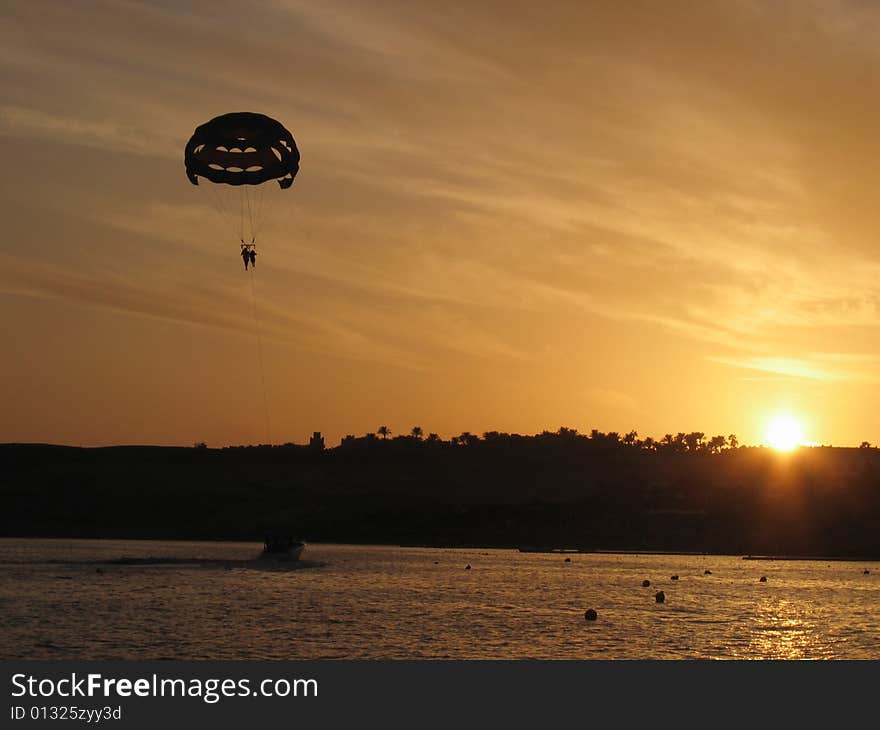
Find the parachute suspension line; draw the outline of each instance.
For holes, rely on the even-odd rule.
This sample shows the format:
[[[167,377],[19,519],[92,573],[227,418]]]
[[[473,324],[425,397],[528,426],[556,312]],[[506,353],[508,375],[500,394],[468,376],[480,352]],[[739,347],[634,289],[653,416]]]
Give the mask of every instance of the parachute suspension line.
[[[251,242],[255,242],[257,231],[256,232],[254,210],[251,200],[252,196],[248,190],[249,186],[245,186],[245,198],[248,212],[249,228],[250,238],[251,236]]]
[[[220,191],[212,185],[204,185],[203,187],[208,191],[208,195],[211,200],[212,207],[220,211],[222,217],[233,231],[237,228],[226,201]]]
[[[253,225],[253,230],[255,239],[259,235],[262,229],[263,217],[262,217],[265,192],[265,186],[256,186],[253,195],[254,200],[253,207],[254,212],[253,215],[254,220]]]
[[[271,189],[266,191],[265,186],[259,186],[260,202],[260,207],[257,216],[257,234],[262,233],[263,228],[267,221],[272,219],[275,210],[278,205],[279,200],[283,198],[283,191]]]
[[[245,185],[242,186],[243,198],[242,214],[246,223],[245,232],[245,237],[253,239],[253,227],[250,203],[249,186]]]
[[[244,211],[245,208],[243,199],[246,194],[246,186],[241,186],[239,196],[239,236],[242,242],[244,242],[245,234]]]
[[[265,428],[267,443],[271,446],[271,434],[268,401],[264,368],[263,347],[261,329],[261,323],[258,309],[255,282],[255,271],[252,269],[250,278],[251,282],[253,305],[253,311],[258,349],[258,355],[261,383],[263,404],[264,408]]]
[[[199,185],[202,190],[207,191],[203,194],[207,195],[209,204],[213,209],[219,212],[221,216],[226,222],[230,229],[235,230],[236,226],[232,214],[229,210],[222,194],[212,185]]]
[[[256,237],[261,234],[265,220],[265,206],[266,186],[258,186],[254,192],[255,201],[254,202],[254,232]]]

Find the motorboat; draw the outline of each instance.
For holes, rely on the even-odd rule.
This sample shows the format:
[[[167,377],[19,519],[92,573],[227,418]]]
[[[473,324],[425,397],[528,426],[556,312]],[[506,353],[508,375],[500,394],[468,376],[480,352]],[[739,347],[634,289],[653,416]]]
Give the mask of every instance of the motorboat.
[[[266,557],[295,561],[299,559],[306,545],[305,542],[296,539],[286,535],[267,535],[264,541],[263,556]]]

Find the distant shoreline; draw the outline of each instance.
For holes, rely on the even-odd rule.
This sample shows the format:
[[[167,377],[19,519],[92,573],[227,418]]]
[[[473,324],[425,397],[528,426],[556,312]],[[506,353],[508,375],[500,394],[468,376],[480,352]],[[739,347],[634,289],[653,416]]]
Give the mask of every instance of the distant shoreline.
[[[807,449],[784,457],[764,449],[688,450],[650,450],[612,440],[561,433],[524,437],[491,434],[456,444],[415,439],[354,439],[332,449],[302,446],[232,449],[137,447],[98,449],[0,445],[0,500],[0,534],[11,536],[121,539],[259,541],[268,533],[284,533],[307,542],[513,549],[655,555],[733,555],[755,559],[880,560],[880,449]]]
[[[378,542],[322,541],[311,541],[306,544],[314,549],[324,545],[344,545],[360,547],[375,547],[409,549],[454,550],[496,550],[517,552],[525,554],[546,554],[567,556],[580,555],[668,556],[693,557],[726,557],[752,561],[798,561],[829,562],[880,562],[880,557],[861,556],[759,555],[741,555],[737,553],[718,553],[694,551],[567,548],[542,548],[490,545],[398,544]],[[91,537],[0,535],[0,540],[67,541],[79,540],[84,541],[113,541],[222,544],[227,543],[250,543],[259,544],[261,540],[146,537]]]

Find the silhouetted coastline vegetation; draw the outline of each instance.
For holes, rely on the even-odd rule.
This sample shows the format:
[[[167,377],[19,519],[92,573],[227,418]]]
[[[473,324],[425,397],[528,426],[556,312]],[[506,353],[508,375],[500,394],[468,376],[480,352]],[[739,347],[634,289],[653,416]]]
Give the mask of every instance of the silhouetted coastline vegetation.
[[[395,435],[385,426],[376,434],[345,437],[337,447],[326,449],[319,433],[306,445],[226,447],[117,447],[95,448],[10,444],[0,446],[2,510],[0,534],[14,536],[255,540],[266,530],[282,527],[309,541],[430,545],[673,551],[880,558],[880,451],[865,443],[859,448],[803,447],[790,453],[739,445],[734,435],[708,437],[697,431],[641,440],[635,432],[581,434],[569,427],[532,436],[492,432],[460,435],[447,441],[416,426],[408,435]]]

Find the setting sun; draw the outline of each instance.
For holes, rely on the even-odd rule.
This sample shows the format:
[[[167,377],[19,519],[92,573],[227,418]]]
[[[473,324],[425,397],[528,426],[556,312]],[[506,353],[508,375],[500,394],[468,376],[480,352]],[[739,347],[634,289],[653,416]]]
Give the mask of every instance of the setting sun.
[[[800,422],[790,415],[782,415],[774,418],[769,422],[765,434],[765,440],[768,445],[778,450],[787,451],[792,450],[803,443],[803,431]]]

